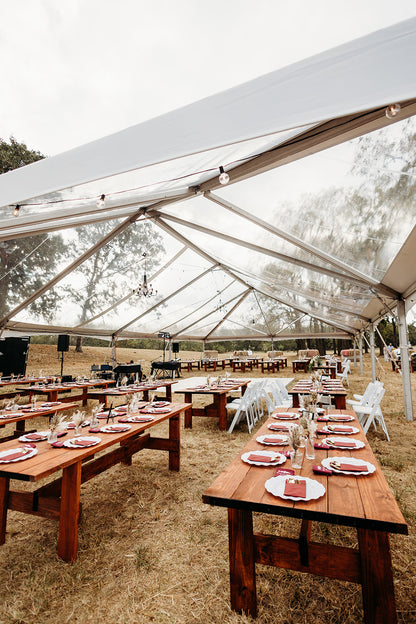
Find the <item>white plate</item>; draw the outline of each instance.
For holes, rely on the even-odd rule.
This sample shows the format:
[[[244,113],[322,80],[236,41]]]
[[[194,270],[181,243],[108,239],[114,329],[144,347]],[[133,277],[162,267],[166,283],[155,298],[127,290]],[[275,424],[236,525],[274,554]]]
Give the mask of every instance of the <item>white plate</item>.
[[[277,452],[269,451],[252,451],[244,453],[240,458],[245,462],[252,465],[261,466],[274,466],[282,464],[286,461],[286,457]],[[267,456],[271,457],[275,457],[276,459],[270,462],[253,461],[248,459],[251,454],[255,454]]]
[[[129,422],[138,423],[149,422],[154,420],[154,417],[150,415],[146,416],[147,415],[140,415],[142,416],[137,415],[133,415],[125,419]]]
[[[2,414],[0,415],[0,419],[8,419],[16,417],[19,417],[23,414],[20,412],[10,412],[7,414]]]
[[[286,435],[282,434],[283,435],[275,434],[271,434],[269,435],[265,435],[257,437],[255,440],[261,444],[268,445],[281,445],[283,446],[288,444],[288,438]],[[273,443],[264,441],[264,438],[273,438],[275,437],[277,441]],[[278,440],[284,440],[279,442]]]
[[[356,458],[352,458],[343,456],[341,457],[330,457],[323,459],[321,463],[325,467],[330,469],[339,474],[345,474],[358,476],[361,475],[367,475],[372,473],[376,470],[374,465],[369,462]],[[366,465],[368,468],[368,470],[364,472],[346,471],[335,469],[330,463],[335,460],[340,463],[346,463],[358,465]]]
[[[49,432],[50,431],[40,431],[38,432],[34,432],[33,431],[33,435],[36,434],[43,437],[36,439],[31,439],[30,437],[32,434],[28,433],[19,437],[19,441],[26,442],[34,443],[39,442],[48,438]]]
[[[327,444],[332,442],[331,448],[335,448],[347,451],[359,449],[365,447],[365,443],[359,440],[355,439],[349,439],[348,441],[354,442],[355,444],[355,448],[351,447],[345,447],[341,445],[337,445],[337,442],[341,442],[345,441],[345,438],[339,437],[334,437],[330,438],[326,438],[322,440],[323,444]]]
[[[322,428],[322,431],[329,434],[347,435],[351,435],[355,434],[359,432],[359,429],[355,427],[351,427],[347,425],[337,424],[332,426],[336,426],[338,430],[336,431],[331,430],[330,427],[333,425],[327,425]],[[345,431],[345,428],[351,429],[351,431]]]
[[[121,423],[122,424],[106,425],[100,428],[100,431],[106,433],[119,433],[127,431],[131,429],[131,425],[127,424]],[[111,427],[117,427],[117,430],[113,431]],[[123,427],[123,429],[120,428]]]
[[[294,425],[295,424],[285,423],[270,423],[268,426],[269,429],[273,431],[286,431],[288,432]],[[279,426],[279,429],[275,429],[276,426]]]
[[[87,448],[91,446],[93,446],[101,442],[101,438],[100,438],[96,436],[79,436],[81,437],[66,440],[63,445],[68,448],[73,448],[80,449]],[[91,443],[87,445],[89,446],[83,445],[79,445],[75,444],[76,439],[81,440],[86,440],[90,442]]]
[[[298,477],[298,478],[306,481],[306,498],[286,496],[284,494],[285,485],[288,475],[280,475],[282,476],[273,477],[267,480],[265,484],[266,490],[273,495],[284,499],[298,501],[306,501],[318,499],[325,494],[326,490],[323,484],[313,479],[306,477]]]
[[[327,416],[328,420],[334,422],[340,422],[340,423],[353,421],[355,417],[348,415],[343,415],[331,413],[328,413]]]
[[[272,414],[273,419],[284,420],[292,420],[300,418],[298,413],[278,412],[277,412]]]
[[[31,448],[31,450],[24,454],[20,457],[13,459],[8,460],[6,456],[11,455],[17,451],[16,447],[15,449],[10,449],[0,452],[0,463],[12,463],[28,459],[32,457],[38,453],[38,450],[35,448]]]

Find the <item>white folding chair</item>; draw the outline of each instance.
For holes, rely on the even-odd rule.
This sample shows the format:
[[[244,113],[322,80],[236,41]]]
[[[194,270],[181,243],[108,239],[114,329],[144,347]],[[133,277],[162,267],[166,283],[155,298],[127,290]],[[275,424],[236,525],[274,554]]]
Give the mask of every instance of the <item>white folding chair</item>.
[[[226,405],[227,412],[231,410],[235,410],[235,414],[227,433],[231,433],[238,422],[245,416],[247,422],[249,434],[251,432],[258,419],[255,412],[256,409],[255,404],[256,400],[253,391],[248,388],[245,393],[237,403],[233,405],[234,401]]]
[[[381,405],[380,405],[385,393],[385,388],[381,385],[379,386],[370,404],[364,405],[355,405],[353,407],[358,419],[362,425],[365,435],[372,423],[374,427],[377,431],[376,420],[381,427],[388,441],[390,441],[389,435],[387,429],[381,409]]]
[[[346,381],[348,388],[349,386],[348,374],[350,374],[350,368],[351,364],[350,360],[346,360],[342,367],[342,372],[340,373],[336,373],[336,376],[340,378],[340,380],[342,383]]]

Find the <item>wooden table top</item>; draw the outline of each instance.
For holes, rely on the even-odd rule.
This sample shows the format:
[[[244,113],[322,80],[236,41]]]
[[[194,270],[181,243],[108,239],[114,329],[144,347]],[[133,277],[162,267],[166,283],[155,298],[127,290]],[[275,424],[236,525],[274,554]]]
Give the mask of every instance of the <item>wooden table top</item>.
[[[0,425],[7,425],[7,424],[33,418],[49,416],[53,415],[56,412],[64,411],[77,408],[79,409],[78,403],[59,403],[59,405],[52,406],[48,408],[45,408],[34,411],[29,411],[17,410],[10,413],[15,414],[19,413],[20,414],[4,418],[0,415]],[[26,408],[30,408],[30,404],[28,404]]]
[[[349,437],[365,441],[365,447],[354,451],[340,450],[315,450],[315,459],[311,460],[304,458],[302,468],[294,473],[314,479],[325,486],[326,494],[317,500],[298,502],[281,499],[267,492],[264,485],[267,479],[273,477],[276,467],[260,467],[247,464],[241,460],[241,455],[247,451],[274,450],[287,450],[291,447],[265,446],[256,441],[256,437],[272,433],[266,425],[277,420],[269,418],[234,460],[206,491],[203,496],[203,502],[223,507],[248,510],[362,528],[397,533],[408,534],[407,525],[357,419],[349,424],[359,428],[359,433]],[[312,466],[320,464],[322,459],[329,456],[347,456],[371,462],[377,469],[372,475],[360,476],[334,474],[327,476],[312,473]],[[352,410],[343,410],[337,412],[355,416]],[[291,468],[289,459],[280,468]],[[279,411],[297,411],[292,409]]]
[[[226,387],[221,386],[219,387],[213,386],[211,387],[205,386],[202,388],[196,387],[184,388],[176,391],[174,390],[175,393],[200,394],[225,394],[231,391],[233,391],[249,383],[249,380],[241,380],[241,382],[236,382]]]
[[[88,395],[101,394],[99,395],[106,394],[112,396],[123,396],[127,394],[132,393],[155,390],[165,387],[170,386],[178,382],[175,380],[162,380],[160,381],[156,381],[153,383],[145,383],[133,384],[125,387],[111,388],[89,392]]]
[[[347,391],[341,382],[333,380],[335,381],[322,382],[318,390],[317,389],[318,394],[346,395]],[[312,389],[312,382],[305,382],[299,381],[287,392],[290,394],[309,394]]]
[[[28,392],[46,393],[52,390],[57,390],[60,392],[70,391],[74,389],[112,385],[116,384],[115,380],[108,380],[98,379],[96,380],[92,380],[80,382],[68,382],[57,384],[35,385],[31,386],[27,391]]]
[[[174,403],[170,412],[161,414],[152,414],[154,420],[143,423],[127,423],[132,426],[128,431],[116,433],[88,433],[89,428],[85,426],[85,435],[97,436],[101,438],[101,442],[94,446],[76,449],[72,449],[64,447],[54,448],[46,441],[36,443],[38,454],[26,460],[5,464],[0,464],[0,477],[6,477],[26,481],[37,481],[73,464],[86,459],[105,449],[153,426],[163,421],[178,415],[186,408],[191,407],[187,403]],[[23,444],[16,439],[0,444],[0,452],[12,448],[17,448]],[[74,431],[70,429],[62,441],[74,438]],[[113,423],[117,424],[117,417]],[[105,422],[99,426],[105,426]]]

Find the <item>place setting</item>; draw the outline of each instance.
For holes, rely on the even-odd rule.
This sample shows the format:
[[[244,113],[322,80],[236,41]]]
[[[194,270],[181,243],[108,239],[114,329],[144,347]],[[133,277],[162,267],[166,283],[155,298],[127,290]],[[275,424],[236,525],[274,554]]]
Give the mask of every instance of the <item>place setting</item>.
[[[64,447],[73,449],[78,448],[84,448],[97,445],[101,442],[101,438],[96,436],[79,436],[67,440],[62,443]]]
[[[365,443],[360,440],[337,437],[330,438],[324,438],[321,443],[324,447],[338,449],[344,449],[353,450],[360,449],[365,447]]]
[[[242,461],[249,464],[257,466],[274,466],[282,464],[287,460],[286,456],[278,452],[262,450],[260,451],[251,451],[244,453],[241,457]]]
[[[19,437],[19,441],[26,442],[38,442],[43,441],[48,439],[50,433],[49,429],[48,431],[45,431],[33,432],[25,434]]]
[[[365,476],[374,473],[376,469],[373,464],[364,460],[342,456],[340,457],[328,457],[322,460],[321,463],[324,467],[324,468],[332,470],[333,474],[339,474],[359,476]]]
[[[16,448],[0,451],[0,463],[12,463],[21,461],[26,460],[32,457],[38,453],[38,451],[35,445],[27,445]]]
[[[308,477],[302,477],[295,475],[278,475],[267,480],[265,484],[266,490],[272,495],[283,499],[297,501],[308,501],[318,499],[325,495],[326,489],[322,483]]]
[[[272,435],[263,435],[256,438],[256,441],[261,444],[266,445],[276,445],[283,446],[288,445],[288,436],[286,435],[276,435],[270,434]]]
[[[359,433],[359,429],[356,427],[340,424],[326,424],[321,430],[317,430],[317,433],[331,434],[335,433],[345,435],[351,435]]]
[[[299,419],[299,413],[293,412],[275,412],[271,414],[272,418],[276,419],[277,420],[294,420]]]

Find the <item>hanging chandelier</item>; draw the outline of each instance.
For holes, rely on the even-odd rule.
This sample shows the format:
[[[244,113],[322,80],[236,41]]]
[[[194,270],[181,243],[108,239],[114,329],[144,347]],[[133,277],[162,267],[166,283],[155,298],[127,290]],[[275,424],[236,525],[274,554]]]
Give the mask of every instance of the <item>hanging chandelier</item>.
[[[142,255],[145,265],[144,270],[143,281],[139,285],[133,292],[139,296],[147,297],[151,297],[157,294],[157,290],[153,288],[153,286],[147,282],[147,254],[145,251]]]

